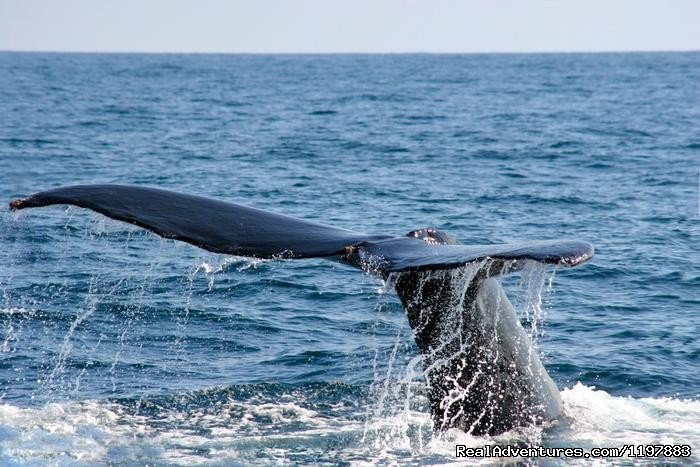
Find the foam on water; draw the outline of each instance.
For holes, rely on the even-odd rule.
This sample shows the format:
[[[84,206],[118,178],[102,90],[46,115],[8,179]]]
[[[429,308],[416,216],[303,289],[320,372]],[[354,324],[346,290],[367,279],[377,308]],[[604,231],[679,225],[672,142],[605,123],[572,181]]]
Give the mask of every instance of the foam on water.
[[[578,446],[614,446],[627,443],[644,444],[688,444],[694,447],[700,445],[700,401],[669,398],[648,398],[614,397],[603,391],[578,383],[571,388],[566,389],[561,392],[565,407],[565,415],[571,419],[571,424],[567,432],[567,437],[560,440]]]
[[[363,460],[355,463],[362,465],[378,462],[421,464],[444,464],[454,461],[455,446],[481,447],[487,445],[540,445],[552,447],[618,447],[628,444],[686,444],[697,446],[700,441],[700,402],[668,398],[635,398],[616,397],[579,383],[561,392],[565,405],[566,418],[549,426],[521,428],[495,437],[473,437],[454,429],[439,437],[429,435],[429,414],[418,411],[406,411],[382,419],[373,418],[366,427],[355,412],[349,413],[341,406],[338,414],[322,413],[309,407],[309,400],[298,392],[288,393],[280,402],[223,400],[213,406],[201,406],[185,410],[156,404],[139,415],[132,405],[106,401],[51,403],[39,408],[22,408],[9,404],[0,404],[0,463],[71,465],[162,463],[177,465],[207,464],[214,458],[219,462],[264,463],[298,460],[302,463]],[[599,459],[598,465],[618,464],[621,459]],[[699,461],[695,453],[688,461]],[[500,459],[510,463],[516,459]],[[483,462],[494,463],[495,458]]]

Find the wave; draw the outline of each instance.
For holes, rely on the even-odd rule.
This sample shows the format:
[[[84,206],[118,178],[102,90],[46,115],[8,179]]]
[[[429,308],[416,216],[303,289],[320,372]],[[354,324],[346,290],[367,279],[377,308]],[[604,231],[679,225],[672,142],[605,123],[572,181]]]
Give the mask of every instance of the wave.
[[[494,437],[475,437],[453,430],[440,437],[431,434],[429,413],[406,405],[389,416],[375,417],[366,407],[367,393],[362,388],[336,383],[320,383],[300,386],[260,385],[217,388],[150,400],[95,400],[54,403],[32,408],[0,403],[0,464],[102,465],[150,463],[176,465],[208,464],[212,462],[250,464],[291,463],[352,463],[356,458],[368,462],[420,465],[453,462],[457,444],[475,447],[502,445],[561,447],[619,447],[629,444],[685,444],[696,447],[700,442],[700,401],[669,398],[637,398],[615,396],[580,383],[561,392],[565,413],[563,418],[547,426],[522,428]],[[507,459],[483,459],[483,463],[529,461],[537,459]],[[600,458],[598,465],[616,464],[623,459]],[[672,460],[694,462],[699,460],[696,453],[692,458]],[[639,463],[642,459],[624,458],[625,462]],[[644,459],[652,466],[660,459]],[[423,398],[420,387],[413,397]]]

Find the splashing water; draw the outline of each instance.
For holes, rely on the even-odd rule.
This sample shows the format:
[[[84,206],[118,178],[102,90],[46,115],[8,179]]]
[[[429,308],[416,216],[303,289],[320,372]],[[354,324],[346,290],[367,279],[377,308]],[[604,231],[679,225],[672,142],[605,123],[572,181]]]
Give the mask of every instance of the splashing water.
[[[463,339],[462,326],[474,326],[462,311],[470,294],[470,288],[476,275],[486,264],[482,263],[445,271],[423,273],[418,282],[416,295],[421,301],[432,296],[423,294],[433,280],[446,281],[451,285],[447,302],[447,311],[421,307],[418,318],[419,327],[414,328],[414,336],[429,324],[430,315],[440,313],[443,317],[440,339],[442,346],[431,351],[428,367],[424,355],[411,358],[403,369],[397,367],[396,356],[406,339],[400,330],[388,358],[387,370],[382,376],[376,373],[372,389],[376,401],[370,410],[365,428],[365,438],[370,437],[376,447],[408,449],[415,453],[423,453],[431,442],[433,425],[425,413],[428,405],[425,383],[431,372],[436,372],[444,378],[443,371],[461,354],[469,355],[474,352],[474,347],[482,344],[491,349],[484,354],[491,365],[497,366],[501,352],[521,353],[513,360],[526,369],[526,376],[536,381],[534,390],[544,392],[545,380],[551,381],[539,362],[536,348],[538,325],[543,319],[542,295],[546,282],[550,291],[553,275],[548,278],[545,265],[529,261],[522,272],[518,289],[522,296],[518,301],[518,313],[530,326],[529,336],[517,334],[517,329],[506,323],[511,317],[503,314],[505,295],[498,293],[490,299],[494,303],[481,305],[493,311],[475,319],[489,342],[480,344]],[[470,391],[484,391],[483,387],[476,388],[478,380],[490,370],[478,366],[469,381],[454,380],[454,389],[447,392],[441,403],[445,417],[452,412],[453,421],[463,413],[460,406],[473,396]],[[476,423],[495,402],[498,392],[492,387]],[[526,442],[539,440],[541,429],[519,430],[527,434]],[[461,342],[452,355],[444,353],[450,342],[457,340]],[[385,282],[384,289],[396,286],[399,275],[393,275]],[[466,305],[472,315],[480,313],[475,303]],[[512,338],[514,342],[511,346],[501,347]],[[494,290],[500,290],[500,284],[496,283]],[[443,418],[443,423],[454,423]],[[477,355],[482,355],[482,351],[476,349]],[[516,335],[498,335],[505,333]]]

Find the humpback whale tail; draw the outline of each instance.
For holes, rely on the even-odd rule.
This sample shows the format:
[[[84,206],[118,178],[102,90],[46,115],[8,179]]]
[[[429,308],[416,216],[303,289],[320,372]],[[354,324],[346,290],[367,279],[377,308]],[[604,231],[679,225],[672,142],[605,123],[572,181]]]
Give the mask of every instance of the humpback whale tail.
[[[507,297],[494,277],[521,269],[530,261],[570,267],[581,264],[593,257],[593,248],[589,243],[570,240],[494,245],[460,245],[449,235],[433,229],[418,229],[404,236],[371,235],[311,222],[232,203],[147,187],[115,185],[81,185],[44,191],[9,203],[12,210],[60,204],[68,204],[90,209],[115,219],[140,226],[165,238],[183,241],[212,252],[260,258],[301,258],[323,257],[352,265],[384,278],[391,278],[406,312],[424,361],[433,426],[438,431],[457,428],[475,435],[501,433],[515,427],[556,418],[561,410],[558,391],[536,354]]]

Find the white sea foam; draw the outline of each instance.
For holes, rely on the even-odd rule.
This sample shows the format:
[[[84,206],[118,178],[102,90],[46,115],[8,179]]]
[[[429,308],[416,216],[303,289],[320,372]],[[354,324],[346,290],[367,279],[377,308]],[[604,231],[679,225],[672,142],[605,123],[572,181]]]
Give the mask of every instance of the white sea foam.
[[[52,403],[40,408],[23,408],[0,403],[0,464],[86,465],[162,463],[177,465],[203,464],[212,462],[275,463],[288,461],[301,453],[314,453],[328,459],[367,463],[376,462],[399,464],[409,462],[446,465],[455,461],[455,445],[462,444],[475,448],[490,444],[520,444],[575,447],[618,447],[624,444],[688,444],[694,448],[700,444],[700,401],[668,398],[643,398],[617,397],[579,383],[561,393],[564,401],[566,418],[548,427],[528,427],[493,437],[475,437],[453,430],[440,437],[430,436],[429,414],[411,409],[382,419],[374,418],[364,427],[357,414],[332,416],[309,408],[305,401],[295,401],[285,396],[280,403],[230,401],[189,411],[163,410],[155,415],[134,415],[116,403],[91,401]],[[596,465],[618,464],[620,459],[598,459]],[[495,459],[484,459],[483,463],[494,463]],[[339,438],[346,441],[337,447]]]
[[[52,403],[40,408],[21,408],[6,404],[0,405],[0,465],[11,464],[93,465],[98,464],[157,462],[178,465],[188,465],[244,459],[249,463],[256,450],[265,448],[270,442],[292,440],[299,444],[345,430],[357,431],[360,423],[331,419],[291,402],[254,404],[233,402],[193,411],[165,410],[151,417],[127,413],[122,406],[109,402],[85,401],[83,402]],[[281,450],[266,461],[284,459],[288,452]]]
[[[11,316],[15,315],[19,315],[28,314],[34,312],[34,310],[29,309],[22,307],[0,307],[0,314]]]
[[[613,446],[617,444],[633,442],[637,444],[689,444],[694,447],[700,445],[700,401],[669,398],[648,398],[614,397],[603,391],[578,383],[573,387],[562,391],[565,413],[572,421],[567,439],[573,444],[587,446]]]
[[[19,408],[8,404],[0,405],[0,464],[4,465],[14,463],[22,464],[79,465],[89,465],[99,462],[105,462],[109,459],[110,453],[121,450],[124,455],[124,461],[135,461],[139,455],[131,441],[136,434],[132,426],[120,424],[118,412],[97,402],[82,402],[80,403],[51,403],[40,409]]]

